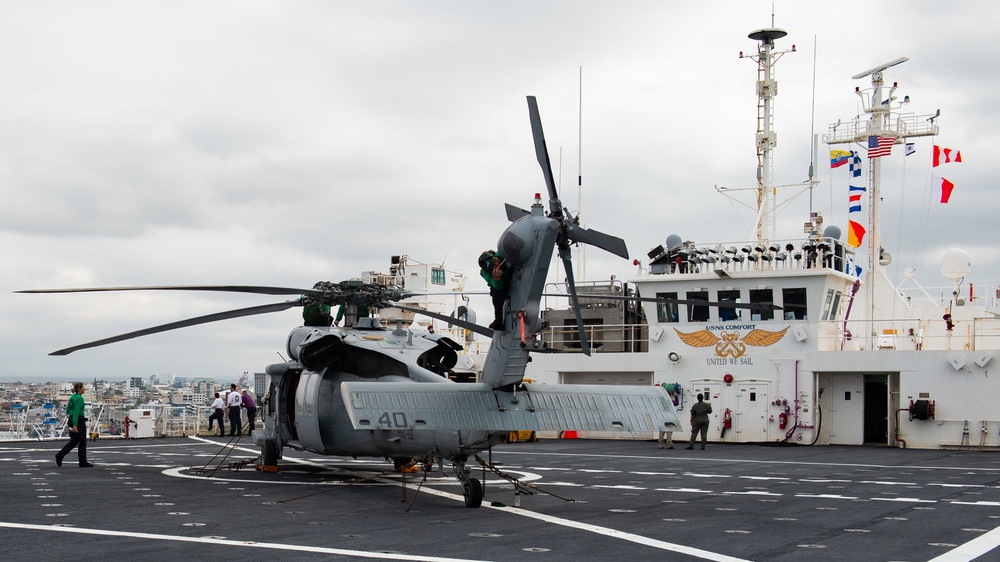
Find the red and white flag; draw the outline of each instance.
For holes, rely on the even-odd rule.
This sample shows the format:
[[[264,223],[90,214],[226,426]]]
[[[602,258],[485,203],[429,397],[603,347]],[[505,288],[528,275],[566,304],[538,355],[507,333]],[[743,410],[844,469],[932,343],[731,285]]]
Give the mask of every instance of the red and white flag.
[[[961,153],[959,150],[955,149],[941,147],[937,145],[933,145],[933,160],[932,167],[936,167],[941,164],[954,162],[958,163],[962,163]]]
[[[949,202],[950,197],[954,189],[954,184],[945,178],[941,177],[933,177],[933,186],[932,197],[934,201],[944,204]]]

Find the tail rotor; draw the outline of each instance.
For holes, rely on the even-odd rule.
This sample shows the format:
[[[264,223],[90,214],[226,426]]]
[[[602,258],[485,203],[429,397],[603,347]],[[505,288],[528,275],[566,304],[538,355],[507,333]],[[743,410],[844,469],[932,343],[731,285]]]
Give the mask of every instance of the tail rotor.
[[[564,209],[558,196],[552,172],[536,98],[528,95],[527,100],[537,160],[541,168],[549,196],[549,218],[559,222],[559,231],[556,243],[559,255],[564,265],[571,303],[575,313],[582,351],[585,355],[590,355],[590,347],[585,331],[575,284],[570,249],[571,244],[583,243],[600,248],[626,259],[629,257],[625,242],[621,238],[579,226],[579,217],[573,217]]]

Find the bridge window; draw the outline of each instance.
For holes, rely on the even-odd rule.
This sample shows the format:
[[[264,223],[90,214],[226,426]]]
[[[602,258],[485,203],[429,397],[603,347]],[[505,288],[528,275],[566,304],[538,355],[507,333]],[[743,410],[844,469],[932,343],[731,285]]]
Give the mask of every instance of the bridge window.
[[[672,302],[657,302],[657,321],[663,323],[673,323],[679,321],[678,310],[678,305],[676,301],[678,297],[676,292],[669,292],[665,293],[657,293],[656,296],[659,299],[669,300]]]
[[[688,321],[693,322],[707,322],[709,319],[709,309],[707,305],[689,305],[687,306],[688,310]],[[707,289],[702,291],[694,291],[686,293],[686,299],[691,300],[708,302],[708,293]]]
[[[432,268],[431,273],[431,280],[432,284],[439,285],[445,285],[445,270],[438,268]]]
[[[807,292],[805,288],[782,288],[784,316],[786,320],[805,320],[807,316],[807,300],[806,298]]]
[[[741,310],[733,307],[728,307],[719,305],[719,317],[721,321],[732,321],[741,319]],[[720,290],[718,294],[719,303],[740,303],[740,290]]]
[[[824,304],[824,308],[822,316],[822,320],[835,320],[840,317],[839,310],[842,293],[833,289],[829,289]]]
[[[764,289],[749,289],[750,303],[770,306],[774,304],[773,289],[768,288]],[[758,321],[773,320],[775,312],[771,309],[757,309],[751,311],[751,319]]]

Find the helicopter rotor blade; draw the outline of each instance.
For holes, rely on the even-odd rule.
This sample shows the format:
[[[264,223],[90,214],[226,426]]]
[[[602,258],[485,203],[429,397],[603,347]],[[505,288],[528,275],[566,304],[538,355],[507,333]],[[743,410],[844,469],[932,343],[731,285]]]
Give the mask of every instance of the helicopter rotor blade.
[[[783,307],[775,305],[772,303],[748,303],[709,301],[704,300],[650,297],[618,295],[600,294],[578,294],[578,298],[646,302],[651,302],[668,304],[682,304],[692,306],[704,306],[728,308],[736,308],[752,310],[783,310]],[[542,296],[551,297],[561,297],[565,298],[571,296],[561,293],[543,293]]]
[[[575,242],[583,243],[600,248],[611,253],[623,258],[628,259],[628,252],[625,241],[621,238],[598,231],[592,230],[577,226],[570,226],[568,229],[568,237]]]
[[[448,316],[428,311],[424,309],[402,305],[397,303],[391,303],[391,307],[438,319],[485,336],[492,338],[494,331],[491,329],[483,327],[477,324],[456,318],[452,316]]]
[[[307,289],[283,287],[261,286],[229,285],[193,285],[189,286],[151,286],[117,287],[80,288],[60,289],[37,289],[13,291],[17,293],[34,294],[59,293],[107,292],[130,291],[202,291],[229,292],[274,295],[322,295],[323,293],[314,289]]]
[[[281,311],[298,306],[302,306],[302,301],[294,300],[226,311],[179,321],[115,336],[55,351],[49,354],[53,356],[63,356],[79,350],[101,346],[147,335],[228,319]]]
[[[565,248],[560,248],[560,256],[564,264],[566,275],[566,281],[570,290],[571,296],[571,303],[575,313],[582,352],[588,356],[591,354],[590,346],[585,331],[582,317],[579,306],[579,301],[576,290],[569,248],[568,244]]]
[[[505,203],[505,209],[507,217],[510,222],[514,222],[523,217],[530,215],[530,212],[510,204]]]
[[[542,169],[548,192],[550,201],[550,211],[554,218],[561,215],[561,204],[556,189],[548,154],[537,102],[536,96],[527,96],[527,101],[529,109],[529,115],[537,160]]]

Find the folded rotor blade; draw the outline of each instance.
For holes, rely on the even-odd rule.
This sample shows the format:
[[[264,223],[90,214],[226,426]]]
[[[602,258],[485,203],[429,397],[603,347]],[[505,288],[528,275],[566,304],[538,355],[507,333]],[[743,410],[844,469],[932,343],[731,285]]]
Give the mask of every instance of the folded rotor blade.
[[[477,324],[456,318],[452,316],[448,316],[428,311],[424,309],[397,304],[392,302],[391,307],[419,314],[447,322],[472,331],[479,334],[492,338],[494,331],[491,329],[483,327]]]
[[[571,303],[575,313],[582,352],[587,356],[591,355],[589,342],[587,338],[579,305],[579,300],[577,296],[573,274],[572,264],[569,247],[560,248],[560,256],[564,264],[567,283],[570,289],[571,297]]]
[[[48,355],[63,356],[79,350],[101,346],[134,338],[181,328],[228,319],[281,311],[298,306],[302,306],[302,301],[297,300],[256,306],[222,312],[175,322],[107,338],[55,351]]]
[[[18,293],[36,294],[45,293],[71,293],[94,292],[139,291],[208,291],[245,293],[275,295],[319,295],[323,293],[314,289],[308,289],[281,287],[261,286],[225,285],[218,286],[214,285],[193,285],[191,286],[146,286],[124,287],[81,288],[59,289],[38,289],[14,291]]]
[[[554,201],[561,209],[561,204],[557,204],[559,200],[551,168],[537,103],[535,96],[528,96],[527,101],[529,109],[529,115],[534,142],[537,160],[542,169],[550,200],[550,209],[554,215],[562,211],[552,208]]]
[[[625,259],[629,257],[625,242],[621,238],[598,231],[575,226],[569,228],[568,235],[572,241],[586,244],[600,248]]]
[[[505,208],[507,217],[510,222],[514,222],[522,217],[530,215],[530,212],[515,206],[505,203]]]
[[[601,294],[577,294],[578,298],[611,300],[681,304],[693,306],[704,306],[728,308],[736,308],[754,310],[781,310],[784,308],[770,303],[744,303],[709,301],[704,300],[648,297]],[[569,297],[569,295],[558,293],[543,293],[542,296],[551,297]]]

